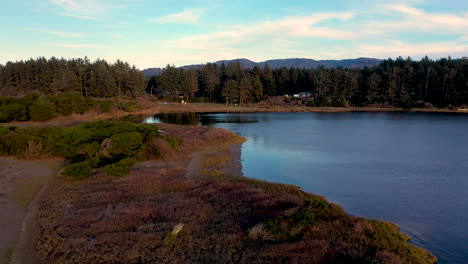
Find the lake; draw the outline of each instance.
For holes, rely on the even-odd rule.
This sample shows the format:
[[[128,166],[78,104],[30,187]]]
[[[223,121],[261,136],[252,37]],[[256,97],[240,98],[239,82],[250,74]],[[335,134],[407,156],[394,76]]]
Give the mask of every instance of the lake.
[[[242,158],[243,172],[246,176],[270,181],[297,185],[306,191],[325,196],[329,200],[342,206],[350,214],[394,222],[400,226],[401,230],[412,237],[412,242],[434,253],[442,264],[468,263],[468,115],[455,114],[395,112],[349,112],[340,113],[204,113],[165,114],[146,118],[145,122],[151,123],[166,122],[170,123],[207,125],[229,129],[249,139],[242,147]]]

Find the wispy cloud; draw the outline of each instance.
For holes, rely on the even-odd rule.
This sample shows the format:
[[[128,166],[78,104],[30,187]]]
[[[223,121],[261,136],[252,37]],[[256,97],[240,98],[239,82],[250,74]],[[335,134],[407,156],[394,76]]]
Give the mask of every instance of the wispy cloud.
[[[61,12],[63,13],[59,13],[60,15],[74,18],[84,20],[97,20],[97,18],[92,16],[79,15],[65,12]]]
[[[363,27],[361,32],[364,34],[381,35],[393,35],[397,33],[414,32],[421,32],[439,34],[453,34],[468,35],[468,14],[461,15],[441,13],[428,13],[421,9],[406,5],[384,5],[382,11],[387,15],[400,15],[397,17],[393,17],[391,21],[368,21]]]
[[[203,14],[207,11],[206,9],[198,8],[187,8],[189,9],[185,9],[181,12],[172,14],[169,14],[159,18],[154,18],[149,21],[155,22],[164,23],[177,23],[192,24],[197,23]]]
[[[82,38],[88,36],[88,34],[84,33],[70,32],[55,30],[42,29],[34,28],[24,28],[23,30],[27,31],[44,33],[53,35],[61,37],[70,38]]]
[[[332,39],[351,39],[355,38],[355,33],[326,27],[320,27],[314,25],[320,22],[332,19],[336,19],[347,20],[353,17],[353,13],[322,13],[308,16],[294,17],[290,17],[278,20],[270,21],[247,25],[238,25],[230,27],[230,29],[207,34],[196,35],[182,38],[176,40],[168,41],[165,43],[181,48],[185,47],[195,49],[210,49],[215,46],[220,47],[230,47],[235,44],[262,41],[268,43],[280,43],[289,38],[310,38],[314,37]]]
[[[109,35],[111,36],[111,37],[115,39],[122,39],[126,37],[122,34],[118,33],[113,33]]]
[[[70,43],[62,43],[58,44],[53,45],[57,47],[70,48],[99,48],[99,46],[98,45],[88,44]]]
[[[136,0],[122,0],[118,1],[106,0],[48,0],[51,4],[61,9],[61,12],[58,12],[58,14],[85,20],[97,20],[98,17],[105,16],[114,10],[126,7],[127,4]]]
[[[447,57],[448,55],[457,56],[462,55],[468,51],[468,44],[464,44],[457,41],[430,42],[426,43],[407,43],[400,41],[393,41],[386,45],[362,45],[358,47],[356,51],[362,56],[371,56],[381,58],[402,56],[421,57],[427,55],[434,57]]]

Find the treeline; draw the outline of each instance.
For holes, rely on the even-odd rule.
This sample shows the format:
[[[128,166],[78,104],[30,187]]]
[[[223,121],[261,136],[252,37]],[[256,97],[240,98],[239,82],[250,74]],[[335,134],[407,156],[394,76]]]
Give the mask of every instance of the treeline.
[[[307,99],[302,98],[302,103],[312,106],[362,106],[374,104],[394,105],[407,108],[412,107],[423,107],[429,104],[440,107],[468,105],[468,59],[455,60],[449,59],[432,60],[426,57],[419,61],[400,58],[385,60],[376,67],[360,69],[336,68],[328,68],[320,67],[312,70],[293,68],[270,69],[267,64],[263,69],[256,67],[250,69],[244,68],[239,61],[226,65],[207,64],[196,70],[185,70],[168,65],[161,76],[155,76],[150,79],[147,86],[147,92],[164,96],[194,96],[208,98],[212,101],[222,101],[228,103],[252,103],[262,101],[274,96],[292,95],[301,92],[309,92]]]
[[[111,65],[104,60],[98,60],[91,62],[88,58],[67,60],[53,57],[49,59],[41,57],[39,58],[16,62],[9,62],[5,65],[0,65],[0,96],[20,96],[32,93],[40,93],[46,95],[54,95],[66,92],[71,93],[94,97],[106,97],[127,96],[134,97],[138,95],[144,94],[145,84],[145,79],[137,68],[119,60]]]

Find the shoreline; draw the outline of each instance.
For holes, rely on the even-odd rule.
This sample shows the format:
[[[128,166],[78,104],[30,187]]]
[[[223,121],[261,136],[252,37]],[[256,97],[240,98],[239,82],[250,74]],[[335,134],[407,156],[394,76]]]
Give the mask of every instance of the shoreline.
[[[357,112],[397,112],[420,113],[431,113],[464,114],[468,114],[468,110],[455,110],[431,108],[415,108],[411,109],[395,108],[359,107],[321,107],[291,106],[287,107],[283,106],[258,106],[254,105],[238,106],[227,106],[223,104],[198,103],[188,104],[172,103],[168,104],[161,103],[157,106],[132,112],[117,111],[110,113],[105,113],[97,114],[92,112],[88,112],[83,114],[72,114],[68,116],[61,116],[45,121],[15,121],[7,123],[0,123],[0,126],[16,126],[20,127],[27,126],[55,127],[58,126],[72,126],[87,122],[103,120],[123,118],[130,115],[154,115],[164,113],[177,113],[181,112],[200,113],[218,112],[233,113],[302,113],[306,112],[315,113],[334,113]]]

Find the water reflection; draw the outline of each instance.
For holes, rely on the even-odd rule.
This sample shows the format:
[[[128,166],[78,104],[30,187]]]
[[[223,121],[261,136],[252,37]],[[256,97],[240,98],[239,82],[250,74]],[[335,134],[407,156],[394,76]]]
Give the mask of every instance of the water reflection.
[[[221,123],[255,123],[259,122],[256,117],[250,115],[239,113],[226,114],[224,113],[191,113],[184,112],[180,113],[167,113],[157,114],[153,116],[144,118],[144,123],[166,123],[182,125],[198,125],[207,126],[216,124]]]

